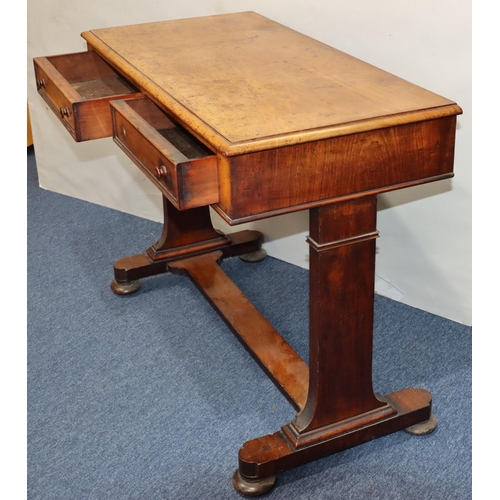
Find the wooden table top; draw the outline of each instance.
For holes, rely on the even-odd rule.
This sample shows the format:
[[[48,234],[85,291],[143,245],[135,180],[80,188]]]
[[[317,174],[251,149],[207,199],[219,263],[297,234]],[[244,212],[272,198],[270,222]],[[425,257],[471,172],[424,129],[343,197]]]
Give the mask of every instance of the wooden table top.
[[[215,149],[228,156],[393,126],[457,114],[462,111],[455,103],[324,44],[252,12],[150,23],[93,30],[82,34],[90,46],[114,65],[154,100]]]

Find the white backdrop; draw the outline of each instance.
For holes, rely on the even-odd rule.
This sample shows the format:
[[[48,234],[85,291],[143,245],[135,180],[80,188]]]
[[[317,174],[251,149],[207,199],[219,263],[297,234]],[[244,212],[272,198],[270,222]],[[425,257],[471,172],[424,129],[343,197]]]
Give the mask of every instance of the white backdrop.
[[[380,0],[376,2],[369,0],[318,0],[314,2],[302,0],[186,0],[182,2],[167,0],[106,0],[67,1],[53,0],[28,0],[28,97],[41,187],[156,221],[162,218],[160,195],[153,186],[114,144],[111,138],[76,144],[35,91],[32,57],[81,51],[87,48],[80,32],[103,27],[241,11],[252,10],[457,102],[465,112],[458,119],[455,171],[455,179],[403,190],[379,196],[378,227],[382,236],[377,240],[377,292],[418,308],[471,325],[471,179],[472,175],[471,112],[471,0]],[[308,217],[306,211],[247,225],[263,231],[266,239],[265,247],[270,255],[303,267],[308,267],[308,248],[304,240],[308,230]],[[242,226],[229,229],[214,213],[214,225],[226,231],[240,230]]]

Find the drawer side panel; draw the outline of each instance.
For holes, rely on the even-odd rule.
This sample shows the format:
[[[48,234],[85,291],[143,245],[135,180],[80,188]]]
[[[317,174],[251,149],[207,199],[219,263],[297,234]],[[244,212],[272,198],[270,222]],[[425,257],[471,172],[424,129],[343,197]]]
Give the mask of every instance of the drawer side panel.
[[[78,101],[79,96],[63,77],[49,62],[46,58],[34,58],[34,68],[37,87],[38,92],[50,108],[65,127],[74,139],[76,138],[75,123],[73,104]],[[68,109],[69,114],[64,116],[60,113],[62,109]]]
[[[167,198],[180,210],[198,207],[216,203],[219,199],[217,173],[217,156],[211,156],[189,160],[152,128],[147,124],[138,119],[124,102],[119,101],[112,104],[113,127],[114,140],[120,147]]]

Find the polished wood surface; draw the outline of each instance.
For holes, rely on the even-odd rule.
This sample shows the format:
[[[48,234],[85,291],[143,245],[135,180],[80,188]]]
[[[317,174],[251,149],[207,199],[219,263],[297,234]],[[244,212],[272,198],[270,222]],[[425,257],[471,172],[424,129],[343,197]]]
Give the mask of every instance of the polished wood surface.
[[[453,176],[454,134],[457,115],[462,111],[455,103],[254,13],[234,14],[93,30],[82,34],[91,49],[97,51],[180,124],[218,155],[217,200],[207,200],[227,223],[235,224],[313,207],[336,200],[374,194]]]
[[[253,221],[261,218],[324,205],[332,202],[362,197],[453,177],[454,144],[456,116],[426,121],[355,134],[231,157],[220,157],[219,178],[220,200],[213,207],[229,224]]]
[[[88,55],[63,56],[60,64],[55,57],[35,60],[40,93],[56,113],[71,103],[71,111],[59,117],[76,140],[108,134],[164,195],[164,225],[160,239],[142,254],[124,258],[115,263],[112,290],[122,296],[137,292],[144,277],[173,271],[188,276],[298,412],[295,418],[272,434],[252,439],[242,446],[233,484],[238,492],[250,496],[263,494],[274,486],[275,474],[404,428],[413,433],[431,432],[436,426],[430,393],[423,389],[406,388],[385,396],[375,393],[372,384],[372,361],[377,200],[378,193],[453,177],[456,119],[462,109],[455,103],[256,14],[251,12],[84,31],[89,48]],[[221,258],[259,251],[263,235],[253,230],[224,235],[212,227],[209,205],[231,225],[298,210],[310,209],[309,362],[304,362],[218,266]],[[139,93],[126,99],[115,85],[97,114],[91,87],[102,89],[106,79],[93,70],[102,63]],[[78,99],[91,104],[87,115],[74,105]],[[78,68],[71,69],[71,61],[83,61]],[[76,133],[83,123],[86,134]]]
[[[140,279],[169,272],[168,264],[174,261],[218,250],[222,251],[222,257],[231,257],[256,252],[261,248],[263,238],[261,232],[250,230],[238,231],[227,236],[213,228],[208,205],[184,210],[177,210],[168,197],[163,196],[163,228],[159,239],[143,253],[119,259],[114,265],[114,279],[111,284],[111,288],[114,293],[121,295],[127,295],[137,292],[141,286]]]
[[[216,150],[232,155],[358,132],[456,114],[459,108],[453,102],[252,12],[150,23],[93,30],[82,34],[92,48],[100,53],[134,82]]]
[[[169,268],[178,272],[187,274],[198,287],[254,358],[261,366],[275,384],[294,406],[298,410],[302,410],[305,405],[308,393],[309,367],[285,340],[262,315],[219,267],[218,262],[222,256],[222,252],[217,252],[170,263]]]
[[[147,98],[119,100],[111,102],[112,121],[115,141],[168,199],[180,210],[209,205],[217,202],[219,197],[216,155],[183,129],[178,127],[153,103]]]
[[[109,103],[113,98],[128,97],[138,97],[142,95],[130,82],[117,72],[103,59],[95,53],[87,51],[80,53],[34,58],[35,75],[38,92],[77,142],[112,136],[113,131],[111,120]]]

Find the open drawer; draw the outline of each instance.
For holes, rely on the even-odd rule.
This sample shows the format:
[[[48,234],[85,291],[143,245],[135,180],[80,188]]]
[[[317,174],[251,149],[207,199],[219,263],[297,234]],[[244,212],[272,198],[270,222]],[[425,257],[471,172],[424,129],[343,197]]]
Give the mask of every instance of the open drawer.
[[[173,121],[147,97],[132,99],[111,101],[111,110],[115,141],[120,147],[171,202],[180,210],[213,204],[219,201],[217,169],[217,156],[191,134]]]
[[[38,91],[47,103],[77,142],[112,136],[112,130],[109,100],[127,97],[137,97],[142,95],[135,87],[118,73],[94,51],[88,51],[79,53],[36,58],[34,60],[35,74]]]

